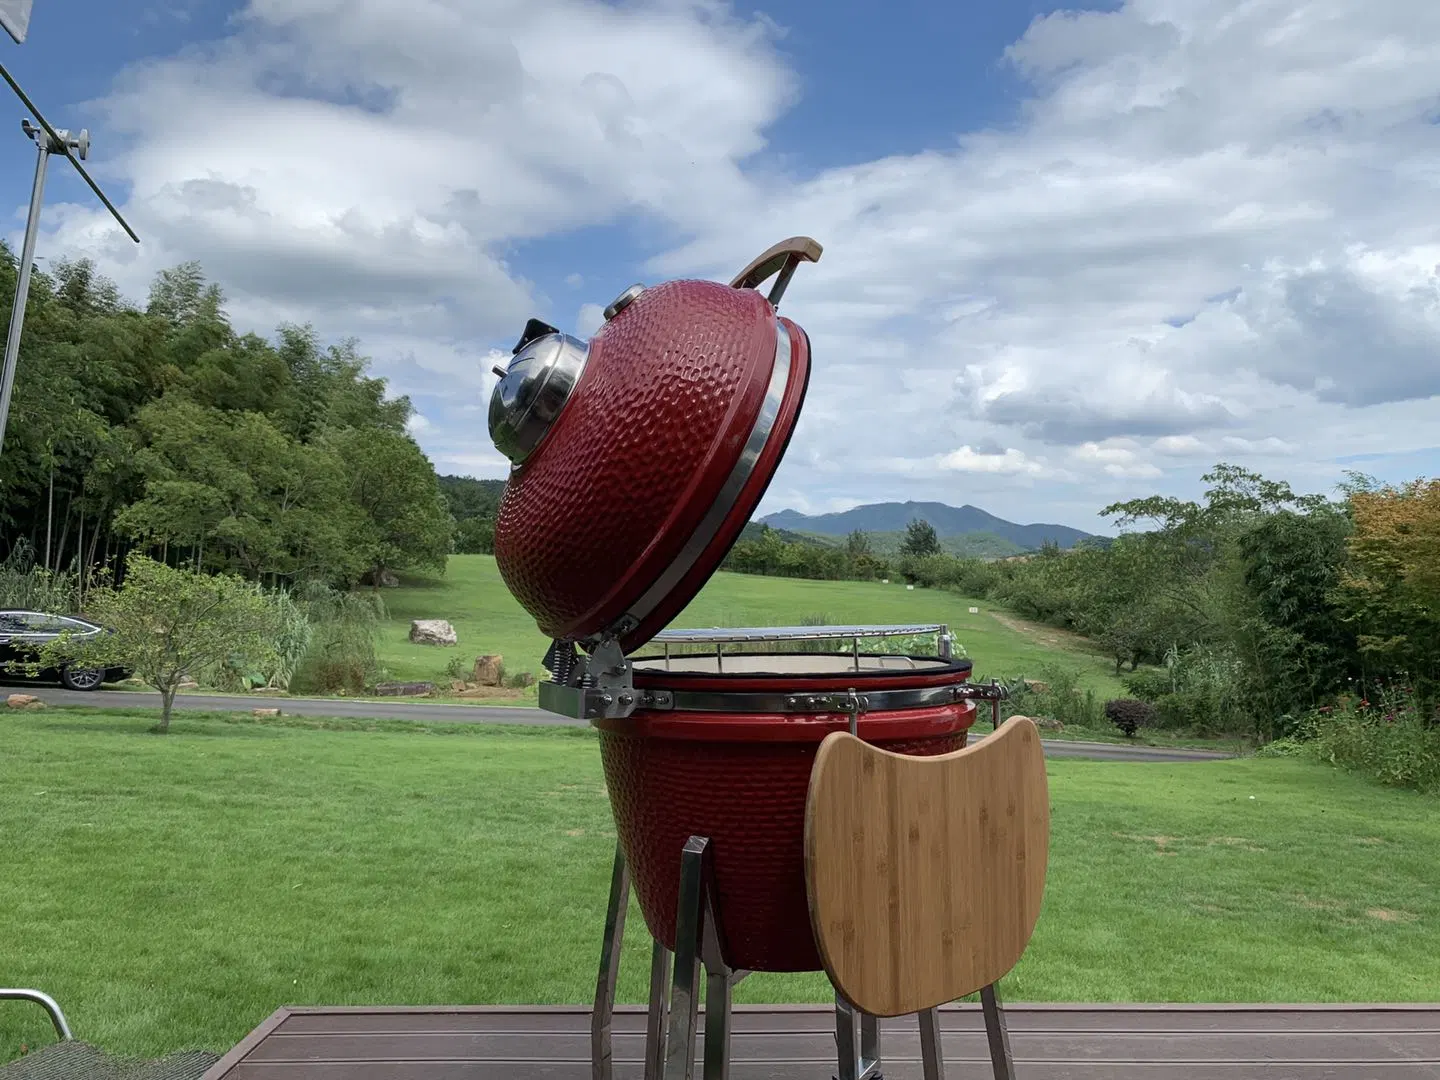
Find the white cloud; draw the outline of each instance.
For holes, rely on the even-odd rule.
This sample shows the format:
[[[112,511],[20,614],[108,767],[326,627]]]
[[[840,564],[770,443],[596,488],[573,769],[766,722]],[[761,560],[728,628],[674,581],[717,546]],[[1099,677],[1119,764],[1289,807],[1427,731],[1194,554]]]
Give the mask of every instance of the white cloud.
[[[981,453],[967,444],[949,453],[940,456],[936,463],[940,469],[958,472],[983,473],[1006,475],[1024,474],[1029,475],[1043,475],[1046,470],[1042,464],[1029,458],[1025,453],[1012,447],[998,453]]]
[[[138,251],[92,208],[48,206],[49,249],[95,254],[128,292],[141,295],[154,268],[194,256],[229,289],[236,322],[266,330],[282,318],[311,320],[325,333],[357,333],[399,390],[484,400],[490,347],[512,340],[541,293],[505,262],[508,244],[642,213],[687,240],[653,254],[652,274],[726,277],[778,238],[804,232],[826,245],[821,264],[801,269],[785,309],[810,332],[816,354],[808,404],[766,508],[889,498],[959,498],[1026,520],[1152,491],[1164,457],[1172,478],[1218,455],[1279,469],[1291,482],[1323,488],[1340,474],[1335,456],[1440,445],[1440,228],[1431,212],[1440,171],[1440,7],[1421,0],[1128,0],[1112,12],[1056,13],[1036,21],[1006,56],[1033,85],[1017,121],[989,131],[935,134],[932,150],[795,176],[751,161],[800,84],[777,55],[767,20],[738,18],[719,0],[652,0],[618,8],[592,0],[397,5],[381,0],[253,0],[229,39],[128,71],[107,100],[106,140],[125,134],[130,148],[105,166],[134,189],[125,211],[147,242]],[[428,407],[423,443],[455,469],[468,460],[501,476],[481,425]],[[605,301],[630,281],[586,281]],[[573,309],[582,332],[596,323],[590,304]]]
[[[1151,463],[1142,459],[1133,446],[1116,443],[1101,444],[1094,442],[1087,442],[1071,450],[1072,458],[1082,463],[1099,465],[1107,475],[1119,478],[1151,479],[1163,476],[1163,471]]]
[[[582,338],[588,338],[594,335],[604,323],[604,308],[597,304],[589,303],[581,306],[577,314],[575,324],[575,333]]]

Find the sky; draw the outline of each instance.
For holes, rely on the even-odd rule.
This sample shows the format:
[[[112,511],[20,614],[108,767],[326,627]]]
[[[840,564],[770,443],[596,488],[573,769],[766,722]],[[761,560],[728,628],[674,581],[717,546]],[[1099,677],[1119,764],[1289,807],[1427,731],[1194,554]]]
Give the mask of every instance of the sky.
[[[55,126],[91,129],[90,168],[142,238],[133,245],[63,162],[52,164],[38,256],[89,256],[137,302],[158,270],[193,258],[223,287],[234,326],[270,335],[281,322],[310,323],[329,341],[354,336],[378,373],[418,408],[411,430],[440,471],[501,478],[509,465],[490,445],[484,417],[494,374],[530,316],[588,337],[606,303],[632,282],[729,277],[776,240],[801,233],[825,245],[821,263],[799,269],[781,309],[810,333],[815,361],[802,421],[760,511],[826,512],[889,499],[971,503],[1007,519],[1114,532],[1097,511],[1115,501],[1154,494],[1199,497],[1205,470],[1224,461],[1327,494],[1353,469],[1392,482],[1440,473],[1440,14],[1434,0],[1132,0],[1063,10],[1039,1],[839,0],[248,0],[37,0],[25,45],[0,38],[0,57]],[[19,248],[34,161],[16,101],[0,187],[10,241]]]

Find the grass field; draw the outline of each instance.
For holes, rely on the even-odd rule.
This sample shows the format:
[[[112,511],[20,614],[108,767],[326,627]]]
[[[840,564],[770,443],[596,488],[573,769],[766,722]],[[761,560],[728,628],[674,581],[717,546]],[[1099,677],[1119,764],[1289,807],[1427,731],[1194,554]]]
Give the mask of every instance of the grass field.
[[[65,1006],[78,1036],[116,1053],[152,1055],[183,1048],[225,1049],[283,1003],[582,1003],[590,1001],[614,837],[594,740],[590,731],[378,724],[269,723],[182,714],[170,736],[148,735],[149,712],[54,711],[0,715],[0,866],[0,983],[44,988]],[[1003,990],[1015,1000],[1440,1001],[1440,804],[1297,760],[1248,759],[1180,765],[1053,761],[1049,767],[1054,811],[1049,886],[1035,939]],[[0,1061],[52,1037],[38,1008],[0,1002]],[[821,976],[758,976],[738,987],[741,1001],[825,999]],[[620,994],[635,1002],[644,994],[647,956],[634,915]]]
[[[795,625],[809,615],[823,615],[835,623],[948,623],[975,664],[975,678],[1030,675],[1048,661],[1071,665],[1082,674],[1085,685],[1112,696],[1121,691],[1109,661],[1070,638],[1048,628],[1018,629],[1024,625],[1003,614],[997,620],[993,605],[940,590],[907,590],[903,584],[814,581],[719,573],[672,624],[679,627]],[[378,652],[390,678],[410,680],[444,680],[446,665],[456,653],[469,664],[477,654],[501,653],[510,673],[527,670],[544,678],[540,661],[549,645],[530,617],[511,596],[499,575],[493,557],[476,555],[451,555],[445,576],[435,579],[404,579],[403,587],[382,592],[391,619],[382,631]],[[446,618],[455,626],[460,645],[450,649],[413,645],[408,640],[410,619]],[[971,606],[980,607],[979,615],[968,613]]]

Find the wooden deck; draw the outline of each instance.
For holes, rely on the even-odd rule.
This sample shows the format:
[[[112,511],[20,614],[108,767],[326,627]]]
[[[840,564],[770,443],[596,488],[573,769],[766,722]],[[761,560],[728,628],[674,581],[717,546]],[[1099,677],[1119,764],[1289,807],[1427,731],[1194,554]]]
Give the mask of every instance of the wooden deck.
[[[1005,1008],[1018,1080],[1245,1080],[1440,1080],[1440,1005],[1270,1006],[1234,1005],[1020,1005]],[[494,1076],[512,1080],[589,1080],[589,1009],[576,1007],[314,1007],[280,1009],[205,1073],[203,1080],[472,1080]],[[836,1069],[832,1010],[822,1006],[734,1007],[731,1080],[830,1080]],[[941,1010],[948,1080],[972,1080],[991,1076],[979,1007],[962,1005]],[[913,1017],[882,1022],[882,1070],[886,1080],[920,1080],[919,1039]],[[616,1080],[639,1080],[645,1012],[629,1007],[616,1009],[614,1046]]]

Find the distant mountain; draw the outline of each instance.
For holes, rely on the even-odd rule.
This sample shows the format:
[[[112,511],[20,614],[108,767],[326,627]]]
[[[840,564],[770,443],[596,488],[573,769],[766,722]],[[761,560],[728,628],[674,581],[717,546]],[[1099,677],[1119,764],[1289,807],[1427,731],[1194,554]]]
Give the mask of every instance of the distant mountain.
[[[1004,520],[972,505],[956,507],[934,502],[889,502],[860,506],[838,514],[807,515],[793,510],[778,511],[761,519],[764,524],[793,532],[842,537],[855,530],[884,534],[903,533],[912,519],[928,520],[941,540],[979,533],[1005,541],[1023,551],[1038,550],[1047,540],[1065,549],[1087,539],[1103,539],[1070,527],[1054,524],[1018,524]]]

